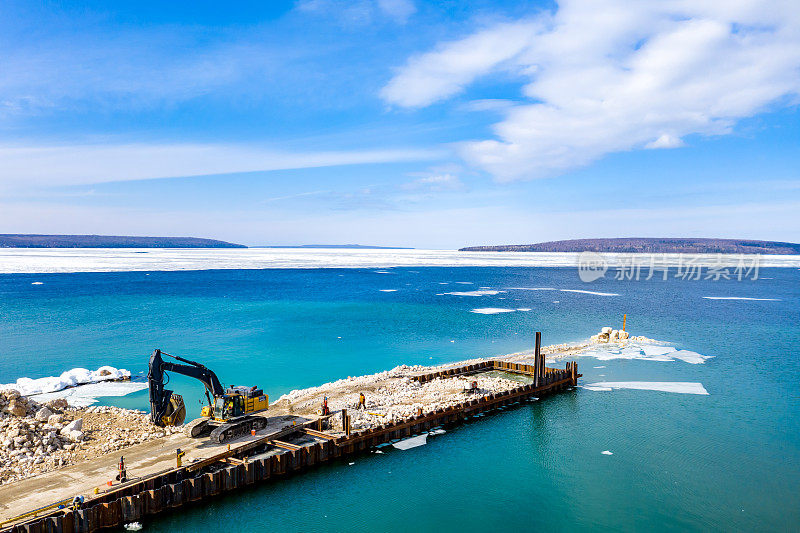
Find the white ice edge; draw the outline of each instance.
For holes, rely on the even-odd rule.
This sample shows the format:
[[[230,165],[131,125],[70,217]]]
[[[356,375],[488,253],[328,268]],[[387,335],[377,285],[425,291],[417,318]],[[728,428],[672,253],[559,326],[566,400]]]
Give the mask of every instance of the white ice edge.
[[[2,248],[0,252],[0,273],[108,272],[123,271],[173,271],[219,269],[324,268],[355,268],[382,269],[396,267],[448,266],[577,267],[579,253],[484,252],[462,252],[451,250],[276,249],[262,248],[236,249],[96,249],[76,248],[64,249]],[[761,255],[759,267],[800,267],[800,255]],[[686,261],[686,254],[659,254],[657,258],[661,265],[675,266]],[[630,262],[631,254],[602,254],[610,268]],[[719,266],[720,256],[713,254],[701,254],[696,264],[704,266]],[[726,259],[734,268],[740,259],[737,254]]]
[[[581,388],[594,391],[610,391],[616,389],[622,389],[645,390],[684,394],[707,395],[709,394],[702,384],[697,382],[655,382],[631,381],[629,382],[596,382],[585,385]]]

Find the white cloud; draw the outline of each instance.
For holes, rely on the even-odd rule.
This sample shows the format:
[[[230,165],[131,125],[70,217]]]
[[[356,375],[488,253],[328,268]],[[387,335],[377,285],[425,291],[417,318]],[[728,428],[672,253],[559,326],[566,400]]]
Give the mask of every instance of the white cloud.
[[[685,146],[685,142],[678,137],[673,136],[669,134],[663,134],[657,139],[645,145],[645,148],[650,149],[672,148],[676,148],[680,147]]]
[[[459,176],[449,173],[437,173],[421,177],[413,181],[404,184],[402,188],[408,190],[422,190],[430,192],[435,192],[458,191],[463,189],[464,185],[458,177]]]
[[[329,17],[346,26],[359,26],[371,24],[382,15],[388,17],[397,23],[404,24],[417,10],[413,1],[409,0],[300,0],[296,5],[297,9],[302,12],[315,14]]]
[[[401,24],[405,24],[410,16],[414,14],[417,10],[415,4],[410,0],[377,0],[378,7],[387,15],[394,19],[397,22]]]
[[[730,133],[739,118],[751,116],[800,93],[800,6],[796,2],[739,0],[729,2],[691,1],[626,2],[622,0],[562,0],[557,11],[534,20],[494,25],[458,41],[441,44],[434,51],[412,58],[381,91],[386,102],[405,107],[422,107],[460,93],[478,77],[505,72],[521,73],[529,79],[522,92],[529,100],[511,108],[494,128],[496,138],[462,144],[461,154],[466,160],[503,181],[544,177],[585,165],[609,153],[642,148],[678,147],[689,134],[717,135]]]
[[[421,107],[462,91],[466,85],[517,55],[529,46],[535,36],[534,30],[539,24],[525,23],[501,24],[473,35],[465,39],[440,45],[436,51],[411,58],[406,66],[398,71],[397,75],[384,87],[381,93],[382,97],[390,103],[405,107]]]
[[[89,145],[24,147],[0,146],[0,185],[25,186],[48,185],[70,185],[173,177],[192,176],[360,164],[426,160],[440,157],[441,153],[432,150],[410,149],[397,149],[300,153],[282,152],[250,145],[196,144],[122,144],[118,145]]]

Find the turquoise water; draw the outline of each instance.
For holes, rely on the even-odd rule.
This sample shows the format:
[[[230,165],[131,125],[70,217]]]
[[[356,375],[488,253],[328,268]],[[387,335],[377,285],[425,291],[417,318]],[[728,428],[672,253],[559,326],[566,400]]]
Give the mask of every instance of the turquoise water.
[[[402,268],[383,273],[355,269],[0,275],[0,382],[52,375],[76,366],[95,368],[105,363],[144,373],[149,354],[155,347],[202,361],[218,372],[224,383],[258,384],[275,399],[289,390],[405,364],[430,364],[531,349],[534,330],[542,330],[544,344],[585,339],[604,325],[620,326],[623,312],[633,333],[664,340],[715,358],[700,363],[578,359],[584,381],[690,381],[703,383],[710,396],[630,390],[599,392],[580,389],[540,402],[490,415],[431,438],[424,447],[356,457],[353,465],[342,462],[144,523],[147,531],[247,530],[346,531],[627,530],[800,530],[800,364],[796,349],[800,340],[800,270],[763,268],[758,281],[579,281],[574,268]],[[476,288],[549,287],[618,293],[612,297],[553,291],[518,291],[475,297],[436,294]],[[198,383],[176,376],[171,384],[195,406],[202,391]],[[104,402],[145,409],[145,391]],[[528,312],[482,315],[469,312],[479,307],[532,308]],[[701,296],[774,298],[780,301],[706,300]]]

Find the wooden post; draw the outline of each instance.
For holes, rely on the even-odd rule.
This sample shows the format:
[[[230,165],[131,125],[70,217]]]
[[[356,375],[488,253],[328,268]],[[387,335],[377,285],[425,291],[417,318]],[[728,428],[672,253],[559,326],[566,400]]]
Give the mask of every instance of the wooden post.
[[[541,332],[537,331],[535,335],[535,355],[534,360],[535,368],[534,379],[536,387],[540,386],[543,376],[544,372],[543,371],[544,366],[541,360]]]
[[[622,331],[626,331],[626,314],[624,314],[623,317],[623,322]]]

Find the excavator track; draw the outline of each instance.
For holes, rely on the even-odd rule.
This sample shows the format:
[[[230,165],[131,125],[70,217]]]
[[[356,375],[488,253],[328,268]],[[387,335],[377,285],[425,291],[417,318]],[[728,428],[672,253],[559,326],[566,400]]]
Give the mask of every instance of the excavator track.
[[[210,440],[220,444],[248,434],[253,430],[257,431],[266,427],[268,421],[264,418],[259,416],[249,416],[231,422],[222,424],[210,432]]]
[[[212,431],[213,427],[210,423],[210,418],[201,417],[190,422],[185,425],[183,431],[189,437],[194,438],[198,438],[206,436]]]

